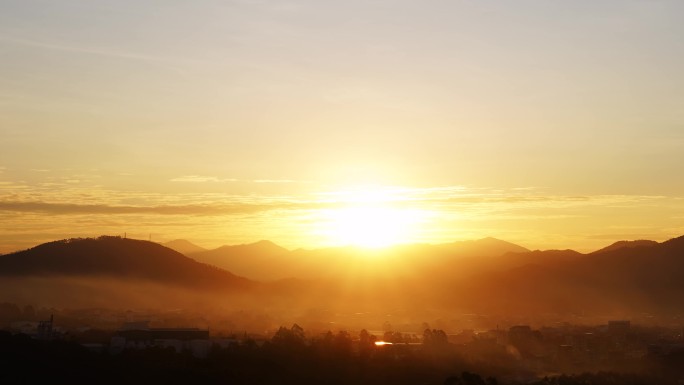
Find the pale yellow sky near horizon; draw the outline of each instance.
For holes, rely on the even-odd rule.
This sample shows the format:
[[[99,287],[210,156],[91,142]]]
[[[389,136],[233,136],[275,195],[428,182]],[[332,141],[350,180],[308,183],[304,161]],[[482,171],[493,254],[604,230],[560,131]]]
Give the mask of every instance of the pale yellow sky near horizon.
[[[232,0],[164,1],[0,0],[0,254],[53,239],[126,233],[162,241],[183,237],[209,247],[268,239],[289,248],[335,245],[346,239],[332,236],[334,222],[350,213],[349,191],[381,191],[384,209],[375,212],[406,224],[401,241],[434,243],[491,236],[534,248],[572,248],[589,251],[622,239],[667,239],[684,233],[684,73],[684,3],[677,1],[394,1]]]

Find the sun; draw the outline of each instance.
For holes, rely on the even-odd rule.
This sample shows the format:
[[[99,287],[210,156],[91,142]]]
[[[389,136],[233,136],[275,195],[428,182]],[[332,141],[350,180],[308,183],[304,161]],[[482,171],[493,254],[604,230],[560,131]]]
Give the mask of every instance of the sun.
[[[377,190],[364,190],[342,193],[338,203],[338,207],[324,211],[323,230],[330,243],[337,245],[348,245],[369,248],[381,248],[403,243],[408,243],[414,240],[418,226],[421,221],[421,212],[418,210],[401,207],[401,198],[391,191]]]
[[[332,215],[331,220],[333,235],[338,244],[347,245],[353,245],[372,248],[379,248],[388,246],[399,243],[407,236],[407,225],[406,220],[400,211],[394,209],[382,207],[350,207],[336,210]]]

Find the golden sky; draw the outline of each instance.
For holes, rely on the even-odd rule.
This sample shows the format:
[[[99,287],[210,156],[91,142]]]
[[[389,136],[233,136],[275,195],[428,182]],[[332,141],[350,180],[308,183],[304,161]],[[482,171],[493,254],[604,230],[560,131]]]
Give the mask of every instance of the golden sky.
[[[684,72],[684,3],[677,1],[355,1],[294,1],[242,0],[154,1],[2,0],[0,12],[0,253],[59,238],[123,233],[162,241],[185,237],[207,247],[267,239],[291,248],[329,246],[359,240],[353,232],[371,232],[374,227],[395,228],[392,241],[433,243],[493,236],[534,248],[575,248],[587,251],[621,239],[647,238],[661,240],[684,234]]]

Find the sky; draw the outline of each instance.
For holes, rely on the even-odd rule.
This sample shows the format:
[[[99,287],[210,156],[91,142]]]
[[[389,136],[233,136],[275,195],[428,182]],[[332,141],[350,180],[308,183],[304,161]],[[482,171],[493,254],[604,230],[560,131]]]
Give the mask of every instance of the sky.
[[[161,241],[185,238],[207,247],[269,239],[288,248],[332,246],[355,241],[350,226],[372,233],[373,228],[396,226],[402,242],[438,243],[492,236],[533,248],[573,248],[587,252],[621,239],[666,239],[684,234],[684,71],[684,3],[680,1],[593,0],[561,1],[354,0],[342,1],[199,0],[195,1],[0,0],[0,254],[55,239],[118,234]]]

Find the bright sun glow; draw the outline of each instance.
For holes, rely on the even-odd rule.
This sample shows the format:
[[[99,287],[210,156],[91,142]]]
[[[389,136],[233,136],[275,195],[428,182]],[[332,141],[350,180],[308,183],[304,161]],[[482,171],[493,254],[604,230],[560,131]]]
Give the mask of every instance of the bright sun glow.
[[[395,205],[400,199],[394,194],[380,190],[356,191],[341,195],[341,207],[324,211],[325,235],[332,243],[339,245],[351,245],[369,248],[379,248],[397,244],[411,242],[415,240],[418,225],[421,220],[422,211],[396,207]]]

